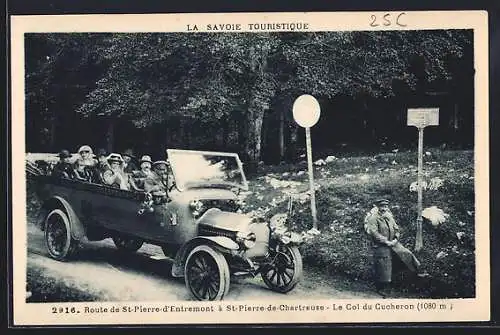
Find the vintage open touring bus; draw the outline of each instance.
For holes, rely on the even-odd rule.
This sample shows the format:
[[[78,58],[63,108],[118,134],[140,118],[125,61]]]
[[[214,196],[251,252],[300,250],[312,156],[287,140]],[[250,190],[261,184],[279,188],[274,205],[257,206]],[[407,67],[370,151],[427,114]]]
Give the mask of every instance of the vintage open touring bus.
[[[160,246],[166,256],[173,259],[172,273],[173,277],[184,277],[187,288],[196,300],[220,300],[228,293],[231,276],[248,275],[261,275],[265,284],[274,291],[285,293],[293,289],[300,280],[302,273],[302,260],[298,245],[302,242],[300,237],[282,229],[276,229],[271,222],[241,213],[238,195],[241,190],[248,190],[248,184],[238,154],[230,153],[167,149],[167,156],[171,180],[169,189],[163,194],[151,194],[140,189],[124,190],[100,184],[51,176],[50,169],[41,170],[34,164],[26,164],[29,177],[34,179],[37,194],[42,201],[40,221],[49,255],[56,260],[69,260],[81,243],[112,238],[117,248],[127,252],[136,252],[145,242]]]

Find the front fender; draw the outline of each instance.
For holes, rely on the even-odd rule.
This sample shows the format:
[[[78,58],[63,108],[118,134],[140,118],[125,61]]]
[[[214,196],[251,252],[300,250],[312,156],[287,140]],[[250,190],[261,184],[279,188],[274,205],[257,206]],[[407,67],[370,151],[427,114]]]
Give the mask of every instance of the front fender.
[[[187,256],[192,249],[199,245],[203,244],[207,244],[223,252],[230,252],[239,249],[239,245],[234,241],[226,237],[220,236],[198,236],[186,243],[180,248],[176,254],[174,262],[172,268],[172,277],[184,277],[184,268]]]
[[[294,232],[276,233],[276,232],[272,234],[272,240],[274,240],[278,243],[286,245],[294,245],[298,246],[304,243],[304,237],[299,234]]]
[[[42,206],[42,214],[46,211],[49,212],[54,209],[60,209],[64,211],[68,217],[70,224],[70,230],[72,238],[78,241],[86,240],[86,233],[85,228],[71,206],[68,201],[63,198],[59,196],[55,196],[47,200],[46,200]],[[42,224],[43,230],[44,228]]]

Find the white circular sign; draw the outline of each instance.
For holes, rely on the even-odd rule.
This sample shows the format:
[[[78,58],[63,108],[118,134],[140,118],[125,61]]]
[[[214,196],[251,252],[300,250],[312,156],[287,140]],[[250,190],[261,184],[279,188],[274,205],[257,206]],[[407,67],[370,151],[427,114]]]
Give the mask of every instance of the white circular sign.
[[[293,105],[293,116],[295,121],[302,127],[307,128],[311,127],[315,125],[319,119],[320,115],[320,106],[317,100],[313,96],[309,95],[302,95],[296,99]]]

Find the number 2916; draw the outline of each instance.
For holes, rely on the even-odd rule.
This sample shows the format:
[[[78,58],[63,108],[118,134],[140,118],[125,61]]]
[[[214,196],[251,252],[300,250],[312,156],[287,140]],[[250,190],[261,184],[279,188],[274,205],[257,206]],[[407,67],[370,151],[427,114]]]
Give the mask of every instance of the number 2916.
[[[78,312],[75,307],[52,307],[52,313],[76,313]]]

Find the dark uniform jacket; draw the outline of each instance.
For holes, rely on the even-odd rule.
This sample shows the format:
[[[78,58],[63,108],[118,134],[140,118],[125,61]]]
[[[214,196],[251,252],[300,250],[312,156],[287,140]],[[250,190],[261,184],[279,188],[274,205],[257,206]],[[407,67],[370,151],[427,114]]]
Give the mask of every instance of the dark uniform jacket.
[[[123,168],[124,172],[129,174],[133,172],[139,170],[139,169],[136,164],[135,164],[133,160],[129,161],[131,162],[126,163],[128,164]]]
[[[132,174],[132,180],[136,188],[143,190],[145,189],[145,180],[148,178],[155,178],[156,174],[152,171],[149,171],[149,173],[143,172],[145,171],[139,170],[141,171],[137,171]]]
[[[150,193],[156,193],[167,192],[167,180],[163,180],[154,172],[144,180],[144,191]]]
[[[365,228],[367,233],[371,236],[372,241],[375,271],[376,280],[380,282],[391,282],[392,276],[392,257],[393,253],[399,257],[404,264],[412,271],[416,271],[420,265],[420,263],[413,253],[405,247],[399,241],[392,246],[388,246],[384,243],[395,239],[399,240],[400,234],[399,227],[390,213],[383,215],[377,213],[373,213],[366,218],[366,224]]]
[[[72,179],[76,178],[76,173],[74,169],[72,164],[70,163],[59,161],[54,167],[52,171],[51,175],[61,178],[65,178]]]

